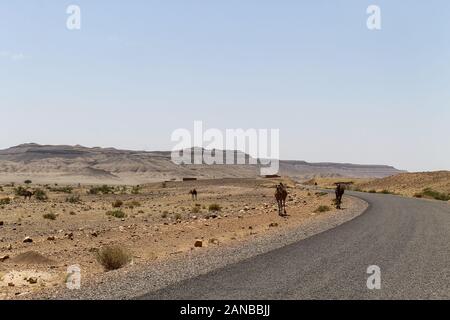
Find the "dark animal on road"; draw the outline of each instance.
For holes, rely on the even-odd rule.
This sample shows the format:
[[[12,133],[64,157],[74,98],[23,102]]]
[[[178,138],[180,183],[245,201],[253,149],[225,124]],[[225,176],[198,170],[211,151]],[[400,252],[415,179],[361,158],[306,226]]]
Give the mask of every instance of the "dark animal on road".
[[[23,195],[26,201],[27,198],[31,200],[31,198],[34,194],[34,192],[29,191],[25,191],[22,193],[22,197]]]
[[[197,200],[197,197],[198,193],[196,189],[192,189],[194,190],[190,190],[189,194],[192,196],[192,200]]]
[[[286,199],[288,194],[286,188],[283,184],[283,183],[278,184],[276,187],[275,197],[278,205],[278,212],[280,216],[285,216],[287,215],[286,208]]]
[[[342,199],[343,196],[345,192],[346,186],[346,184],[340,183],[336,183],[336,191],[335,189],[336,198],[335,202],[336,206],[337,209],[341,209]]]

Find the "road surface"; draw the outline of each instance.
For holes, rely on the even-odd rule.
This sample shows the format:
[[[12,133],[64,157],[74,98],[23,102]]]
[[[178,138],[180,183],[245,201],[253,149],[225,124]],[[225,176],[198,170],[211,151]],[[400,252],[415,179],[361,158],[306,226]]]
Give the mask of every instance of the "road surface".
[[[139,299],[191,299],[196,300],[219,299],[405,299],[433,299],[450,298],[450,203],[406,198],[390,195],[359,193],[351,193],[368,202],[370,206],[367,211],[355,219],[333,229],[293,244],[173,285],[145,295]],[[367,272],[368,267],[376,264],[380,269],[381,289],[369,290],[367,286],[367,279],[371,276]]]

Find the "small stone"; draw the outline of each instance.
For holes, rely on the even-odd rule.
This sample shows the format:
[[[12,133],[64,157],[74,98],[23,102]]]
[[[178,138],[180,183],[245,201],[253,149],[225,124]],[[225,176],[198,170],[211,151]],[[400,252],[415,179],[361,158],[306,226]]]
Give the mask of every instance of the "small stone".
[[[203,245],[203,241],[199,239],[197,239],[194,244],[194,247],[202,247]]]
[[[3,226],[4,225],[4,221],[0,221],[0,226]]]
[[[11,257],[8,255],[3,255],[5,256],[0,256],[0,262],[3,262],[9,259]]]
[[[70,240],[74,240],[74,235],[71,231],[69,234],[68,232],[65,236]]]
[[[278,227],[278,223],[272,223],[268,226],[271,227]]]
[[[55,236],[50,236],[46,239],[49,241],[55,241],[56,237],[55,239]]]
[[[208,241],[211,243],[217,245],[219,244],[219,240],[214,238],[213,238]]]
[[[33,241],[33,239],[29,237],[26,237],[23,241],[23,243],[32,243]]]
[[[36,284],[38,281],[39,280],[35,277],[30,277],[27,279],[27,283],[28,282],[31,284]]]
[[[15,285],[15,284],[11,282],[9,283],[8,284],[9,287],[14,287]]]

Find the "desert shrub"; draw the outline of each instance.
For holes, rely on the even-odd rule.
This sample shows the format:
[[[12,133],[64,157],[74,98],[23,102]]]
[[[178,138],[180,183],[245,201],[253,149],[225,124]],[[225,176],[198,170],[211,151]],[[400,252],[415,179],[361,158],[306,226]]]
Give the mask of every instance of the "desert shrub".
[[[73,187],[67,186],[63,186],[65,187],[48,187],[49,191],[55,192],[58,193],[64,193],[71,194],[73,191]]]
[[[192,213],[200,213],[201,211],[201,210],[200,206],[194,206],[191,210]]]
[[[66,197],[66,202],[75,204],[76,203],[80,203],[82,202],[80,196],[78,195],[73,195],[75,196],[71,196],[67,198]]]
[[[141,205],[142,204],[138,201],[135,200],[128,202],[127,201],[126,206],[131,209],[132,209],[136,207],[140,207]]]
[[[112,207],[115,208],[119,208],[123,206],[123,201],[119,200],[115,200],[112,204]]]
[[[32,183],[32,181],[30,180],[25,180],[24,183],[28,185]]]
[[[386,190],[382,190],[381,193],[384,194],[392,194],[392,192],[389,192],[391,191],[384,189]]]
[[[46,192],[40,189],[36,189],[38,190],[35,190],[34,195],[36,199],[40,201],[44,201],[48,200],[48,197],[46,193],[44,193]]]
[[[167,183],[165,182],[163,182],[161,186],[162,188],[166,188],[167,187]]]
[[[26,191],[27,191],[24,187],[20,186],[18,188],[17,186],[14,190],[14,194],[17,196],[23,196]]]
[[[210,212],[214,212],[221,211],[222,207],[221,209],[221,206],[215,203],[211,204],[210,204],[208,208]]]
[[[108,246],[98,250],[97,255],[97,260],[107,271],[120,269],[131,261],[131,255],[125,248],[118,246]]]
[[[316,213],[320,213],[330,211],[331,209],[330,207],[325,205],[322,205],[318,207],[314,212]]]
[[[176,221],[177,220],[181,220],[182,216],[181,213],[176,213],[175,216]]]
[[[376,193],[378,192],[374,189],[367,191],[370,193]]]
[[[56,220],[57,216],[56,214],[52,213],[47,213],[43,215],[44,220],[45,219],[52,220]]]
[[[88,192],[88,193],[92,195],[103,194],[113,194],[114,192],[114,188],[107,185],[102,185],[104,186],[99,186],[91,187]]]
[[[328,194],[327,192],[317,192],[315,193],[317,197],[318,195],[319,197],[324,196]]]
[[[119,210],[114,210],[116,211],[108,211],[106,214],[110,216],[112,216],[116,218],[125,218],[126,216],[126,215],[123,211]]]
[[[160,216],[163,218],[167,218],[168,216],[168,211],[163,211],[162,215]]]
[[[2,198],[4,199],[0,199],[0,205],[7,205],[11,203],[11,199],[9,198]]]
[[[423,194],[421,193],[415,193],[414,196],[416,198],[423,198]]]
[[[131,192],[132,194],[136,195],[140,193],[141,188],[138,184],[137,186],[133,186]]]
[[[450,199],[450,194],[442,193],[431,189],[431,188],[427,188],[423,190],[423,196],[432,198],[436,200],[447,201],[449,201]]]

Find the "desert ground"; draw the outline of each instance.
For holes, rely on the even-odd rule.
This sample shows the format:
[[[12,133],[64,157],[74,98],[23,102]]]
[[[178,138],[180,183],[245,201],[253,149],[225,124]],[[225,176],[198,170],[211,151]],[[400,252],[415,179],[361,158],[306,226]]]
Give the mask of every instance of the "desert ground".
[[[104,248],[118,247],[130,257],[128,265],[120,266],[125,269],[130,265],[149,264],[191,251],[206,250],[210,247],[225,246],[260,235],[300,226],[306,221],[328,214],[340,214],[333,206],[333,195],[310,189],[287,179],[224,179],[154,183],[138,186],[45,185],[29,184],[6,184],[0,188],[0,267],[0,299],[8,299],[16,297],[32,296],[40,291],[65,286],[67,279],[67,267],[79,264],[85,281],[107,272],[108,267],[98,258]],[[275,185],[282,180],[287,184],[289,193],[287,204],[288,218],[279,217],[274,197]],[[42,190],[29,199],[16,195],[19,187],[29,190]],[[189,193],[193,187],[198,191],[198,199],[194,201]],[[350,199],[345,199],[344,205],[349,205]]]
[[[349,189],[356,191],[375,193],[394,194],[410,197],[430,199],[445,201],[450,201],[450,171],[437,171],[435,172],[402,173],[383,178],[374,179],[364,178],[342,177],[333,178],[325,177],[317,177],[304,183],[306,185],[315,185],[324,189],[330,189],[335,188],[335,182],[345,182],[349,183]]]

